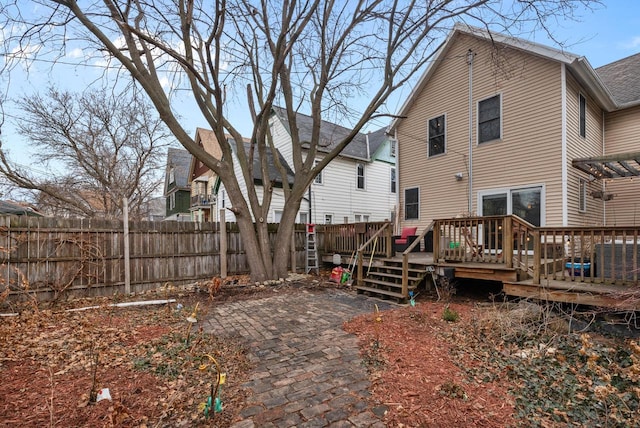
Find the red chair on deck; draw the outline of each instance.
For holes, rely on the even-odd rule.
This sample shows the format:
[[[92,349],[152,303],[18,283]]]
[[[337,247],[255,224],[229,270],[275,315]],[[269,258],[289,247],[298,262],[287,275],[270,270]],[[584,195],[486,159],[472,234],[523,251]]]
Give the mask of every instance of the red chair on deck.
[[[417,238],[416,231],[417,233],[417,227],[404,227],[401,232],[401,235],[396,235],[392,237],[393,241],[394,251],[399,252],[404,252]],[[416,252],[420,251],[420,246],[418,243],[412,250],[412,252]]]

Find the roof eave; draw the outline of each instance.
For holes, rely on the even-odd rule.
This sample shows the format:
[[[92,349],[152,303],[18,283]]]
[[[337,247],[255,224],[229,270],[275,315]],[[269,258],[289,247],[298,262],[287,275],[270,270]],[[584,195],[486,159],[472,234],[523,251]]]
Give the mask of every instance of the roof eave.
[[[617,105],[612,95],[585,57],[580,57],[570,64],[570,68],[576,76],[591,92],[591,94],[602,108],[606,111],[613,111],[618,109],[622,106]]]

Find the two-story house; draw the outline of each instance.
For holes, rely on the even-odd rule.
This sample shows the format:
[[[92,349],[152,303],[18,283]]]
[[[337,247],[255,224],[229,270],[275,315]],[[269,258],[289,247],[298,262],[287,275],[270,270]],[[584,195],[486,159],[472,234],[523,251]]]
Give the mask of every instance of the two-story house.
[[[487,215],[515,214],[535,225],[564,226],[635,224],[640,221],[637,199],[640,189],[640,138],[640,54],[594,70],[586,58],[536,43],[463,25],[456,25],[405,102],[389,130],[397,140],[400,219],[403,225],[426,227],[432,220],[468,214]]]
[[[392,220],[395,213],[396,197],[395,145],[393,140],[387,136],[384,128],[368,134],[360,133],[346,147],[340,155],[330,162],[316,178],[310,187],[307,197],[301,206],[299,221],[323,224]],[[276,146],[289,165],[293,165],[291,132],[286,113],[283,108],[275,107],[270,120],[271,132]],[[322,158],[323,154],[328,152],[351,131],[346,128],[323,120],[320,131],[323,144],[318,148],[317,162]],[[310,141],[313,123],[312,118],[297,112],[297,121],[300,140],[304,151],[306,143]]]
[[[164,195],[165,201],[165,220],[187,221],[191,221],[191,215],[189,210],[190,202],[190,189],[188,180],[189,169],[191,161],[191,156],[186,150],[174,148],[168,148],[167,161],[165,173]]]

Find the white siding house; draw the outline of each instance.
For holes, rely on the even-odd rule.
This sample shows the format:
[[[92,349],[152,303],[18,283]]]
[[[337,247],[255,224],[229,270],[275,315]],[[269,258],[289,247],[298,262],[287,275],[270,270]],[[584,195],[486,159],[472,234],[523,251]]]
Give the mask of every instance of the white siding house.
[[[369,134],[359,134],[345,149],[340,156],[336,158],[317,176],[301,206],[298,220],[303,223],[330,224],[369,221],[393,220],[396,205],[395,178],[395,155],[392,150],[393,141],[385,135],[384,128]],[[275,146],[288,164],[293,166],[291,136],[285,110],[275,107],[270,124]],[[321,127],[322,140],[327,142],[325,153],[350,130],[323,120]],[[312,120],[309,116],[297,113],[297,120],[302,144],[310,140]],[[320,147],[317,160],[322,159],[323,154]]]

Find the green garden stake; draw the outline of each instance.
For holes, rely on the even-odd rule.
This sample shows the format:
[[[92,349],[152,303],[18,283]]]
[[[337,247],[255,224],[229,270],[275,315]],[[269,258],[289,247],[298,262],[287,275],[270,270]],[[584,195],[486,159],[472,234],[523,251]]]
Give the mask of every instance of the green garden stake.
[[[211,396],[208,396],[206,403],[204,407],[204,414],[208,419],[210,412],[212,403]]]
[[[222,412],[222,400],[219,398],[221,397],[216,397],[214,401],[214,410],[217,414],[218,413]]]
[[[415,307],[415,299],[414,292],[412,291],[409,292],[410,300],[410,305],[413,307]]]

